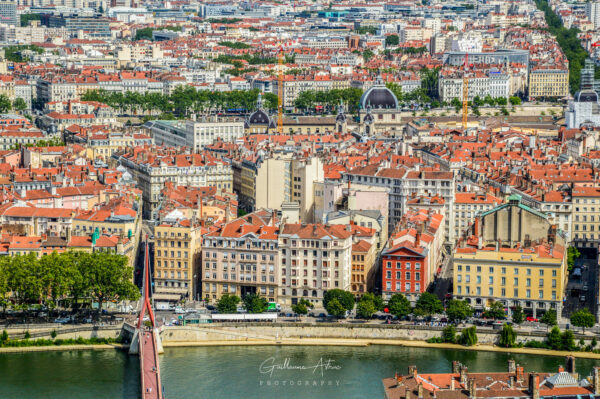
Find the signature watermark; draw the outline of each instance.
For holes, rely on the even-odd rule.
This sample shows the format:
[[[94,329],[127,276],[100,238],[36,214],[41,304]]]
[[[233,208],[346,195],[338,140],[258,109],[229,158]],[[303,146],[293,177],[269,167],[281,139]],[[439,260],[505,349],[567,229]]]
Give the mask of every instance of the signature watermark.
[[[319,358],[315,363],[306,364],[294,363],[291,358],[277,359],[274,357],[269,357],[262,362],[259,367],[259,372],[261,376],[259,383],[260,386],[277,386],[296,388],[313,386],[313,387],[336,386],[340,385],[340,380],[326,378],[327,373],[333,371],[341,370],[342,366],[337,364],[335,360]]]

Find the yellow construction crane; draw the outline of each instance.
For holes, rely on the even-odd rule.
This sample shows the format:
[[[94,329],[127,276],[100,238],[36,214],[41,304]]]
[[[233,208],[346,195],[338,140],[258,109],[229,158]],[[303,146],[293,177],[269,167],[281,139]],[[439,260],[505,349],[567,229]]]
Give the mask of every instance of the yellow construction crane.
[[[277,130],[278,134],[283,134],[283,95],[284,91],[283,84],[284,78],[283,73],[284,53],[281,47],[278,56],[278,78],[277,76],[278,82],[278,109]]]
[[[468,78],[467,74],[468,68],[468,53],[465,53],[465,58],[463,74],[463,104],[462,123],[463,129],[466,133],[468,118]]]

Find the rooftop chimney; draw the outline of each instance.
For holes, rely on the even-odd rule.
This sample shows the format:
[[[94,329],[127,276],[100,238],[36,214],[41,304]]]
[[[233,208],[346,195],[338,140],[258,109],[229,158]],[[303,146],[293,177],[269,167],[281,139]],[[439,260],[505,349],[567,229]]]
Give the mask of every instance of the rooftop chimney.
[[[423,385],[424,384],[420,383],[418,385],[418,398],[421,399],[423,398]]]
[[[476,389],[477,391],[477,386],[475,380],[476,379],[469,379],[468,382],[468,384],[469,398],[474,399],[478,398],[477,397],[477,394]]]
[[[510,389],[514,389],[515,387],[515,376],[511,375],[510,377],[509,375],[509,387]]]
[[[575,357],[570,355],[566,357],[566,371],[569,373],[574,373],[576,372],[575,361]]]
[[[531,395],[532,399],[538,399],[540,398],[539,391],[539,375],[535,373],[530,373],[529,376],[529,394]]]
[[[459,374],[460,370],[460,363],[458,361],[454,360],[452,363],[452,373],[455,374]]]
[[[595,366],[593,369],[593,390],[595,395],[596,395],[600,394],[600,367]]]
[[[524,370],[523,366],[517,365],[516,370],[516,377],[518,381],[523,381],[524,377]]]
[[[516,371],[516,364],[515,360],[511,359],[509,359],[508,362],[508,372],[511,373],[515,373]]]
[[[408,366],[408,374],[414,377],[415,379],[417,376],[417,366],[415,365],[412,365]]]
[[[460,365],[460,370],[459,368],[460,374],[460,380],[461,384],[466,387],[467,385],[467,373],[468,369],[466,366],[462,365]]]

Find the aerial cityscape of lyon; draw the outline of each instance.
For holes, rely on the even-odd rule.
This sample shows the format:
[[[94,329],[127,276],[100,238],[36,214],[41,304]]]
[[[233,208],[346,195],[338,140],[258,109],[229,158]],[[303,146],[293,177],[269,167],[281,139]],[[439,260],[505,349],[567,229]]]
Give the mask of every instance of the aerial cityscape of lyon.
[[[600,0],[0,0],[0,399],[600,399]]]

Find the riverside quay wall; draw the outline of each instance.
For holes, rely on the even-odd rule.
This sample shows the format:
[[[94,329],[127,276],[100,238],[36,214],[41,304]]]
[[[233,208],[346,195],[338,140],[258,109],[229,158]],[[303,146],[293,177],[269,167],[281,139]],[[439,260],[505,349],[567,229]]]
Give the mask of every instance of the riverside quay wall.
[[[279,340],[283,339],[320,338],[325,338],[381,340],[407,340],[424,341],[428,339],[441,336],[443,327],[374,324],[324,323],[215,323],[190,326],[165,326],[160,336],[164,343],[207,342],[214,341]],[[496,344],[500,336],[500,330],[477,327],[478,343],[483,344]],[[548,332],[544,329],[536,331],[524,331],[517,329],[517,343],[529,341],[545,341]],[[576,342],[583,338],[586,345],[590,343],[593,337],[589,335],[582,335],[575,333]],[[458,326],[457,333],[461,332],[462,328]]]

